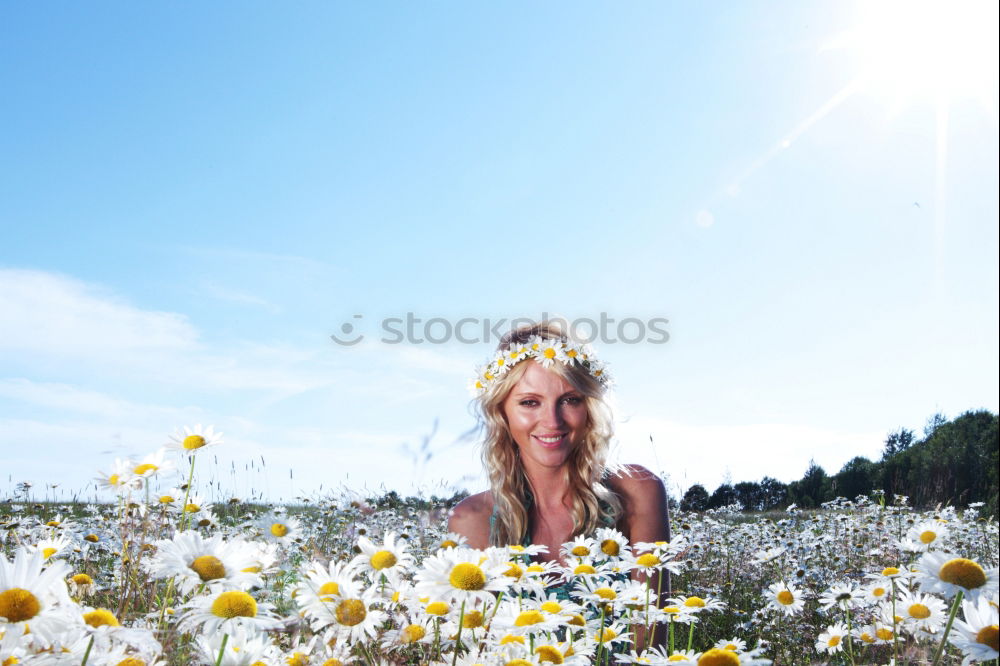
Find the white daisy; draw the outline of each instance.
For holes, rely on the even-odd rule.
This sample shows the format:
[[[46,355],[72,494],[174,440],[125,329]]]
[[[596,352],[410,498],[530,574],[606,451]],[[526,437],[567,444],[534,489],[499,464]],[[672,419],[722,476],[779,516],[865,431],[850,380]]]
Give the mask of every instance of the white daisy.
[[[965,598],[975,601],[982,595],[993,597],[997,594],[1000,577],[997,566],[987,570],[975,561],[939,551],[925,553],[916,564],[916,579],[923,591],[939,593],[948,598],[952,598],[961,589],[964,593]]]
[[[263,583],[257,572],[256,547],[238,537],[226,542],[220,533],[206,539],[193,530],[176,533],[173,539],[156,541],[157,552],[144,564],[154,578],[174,577],[179,589],[186,595],[205,583],[210,587],[232,587],[246,589]]]
[[[66,562],[56,561],[46,564],[41,552],[28,553],[23,547],[15,551],[14,560],[10,561],[0,552],[0,632],[24,633],[30,624],[30,632],[47,645],[70,621],[71,615],[70,610],[76,607],[69,598],[65,579],[70,570]]]
[[[199,631],[207,635],[226,633],[233,633],[241,629],[250,632],[257,632],[276,628],[280,623],[275,615],[271,604],[256,601],[249,593],[239,590],[226,590],[203,596],[197,597],[186,605],[187,610],[182,617],[178,626],[181,631]]]
[[[998,630],[999,615],[996,603],[981,595],[976,602],[962,601],[962,607],[964,620],[956,620],[949,638],[950,642],[964,653],[963,666],[973,661],[986,662],[1000,658],[1000,630]]]
[[[358,537],[357,545],[361,552],[352,562],[353,566],[372,575],[375,582],[379,576],[383,575],[392,580],[397,580],[409,572],[414,560],[412,555],[408,551],[408,544],[404,539],[398,539],[394,531],[389,530],[385,532],[382,543],[377,545],[364,536]]]
[[[845,626],[839,622],[830,626],[818,636],[815,646],[817,652],[825,652],[828,654],[834,654],[843,650],[845,638],[850,639]]]
[[[769,585],[768,606],[789,616],[802,611],[805,603],[803,592],[792,583],[785,583],[780,582]]]
[[[915,544],[919,544],[919,549],[926,551],[936,548],[940,548],[949,531],[946,522],[932,519],[922,521],[911,527],[906,534],[906,538],[911,542]]]
[[[495,593],[507,589],[511,580],[502,574],[509,568],[506,560],[499,557],[497,552],[491,553],[470,549],[448,549],[437,553],[425,559],[422,568],[415,573],[417,592],[434,599],[447,599],[456,601],[480,599],[485,603],[491,603]]]
[[[223,433],[214,431],[214,427],[210,425],[203,429],[200,423],[191,428],[186,426],[174,433],[165,447],[169,449],[176,450],[189,454],[193,454],[205,448],[221,444]]]
[[[197,637],[196,644],[205,663],[215,664],[221,650],[222,654],[221,666],[252,666],[259,663],[276,663],[279,656],[279,651],[272,643],[267,634],[252,632],[242,628],[238,628],[227,634],[201,635]],[[223,640],[226,644],[223,649]]]
[[[946,606],[942,600],[929,594],[913,593],[903,593],[898,598],[895,605],[896,613],[903,618],[903,625],[911,634],[918,635],[922,633],[934,633],[943,626],[946,619]]]

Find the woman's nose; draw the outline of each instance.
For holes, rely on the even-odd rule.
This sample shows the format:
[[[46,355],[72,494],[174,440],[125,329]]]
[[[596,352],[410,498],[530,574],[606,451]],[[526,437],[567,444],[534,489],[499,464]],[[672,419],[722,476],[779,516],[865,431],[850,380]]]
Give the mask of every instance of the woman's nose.
[[[545,417],[543,420],[543,425],[547,427],[559,428],[563,425],[564,421],[559,405],[554,405],[545,410]]]

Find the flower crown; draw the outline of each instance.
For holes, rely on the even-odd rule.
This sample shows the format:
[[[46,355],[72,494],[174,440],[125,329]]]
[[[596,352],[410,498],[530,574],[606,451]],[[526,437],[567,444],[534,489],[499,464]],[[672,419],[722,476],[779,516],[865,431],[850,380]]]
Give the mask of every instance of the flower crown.
[[[486,392],[493,383],[504,376],[514,366],[525,359],[534,359],[542,366],[548,368],[558,361],[564,365],[574,363],[583,368],[605,388],[611,385],[611,378],[604,363],[594,358],[592,348],[586,344],[577,344],[570,341],[557,338],[547,339],[540,336],[534,336],[522,344],[512,344],[509,348],[498,351],[494,358],[478,369],[476,376],[470,382],[470,389],[477,397]]]

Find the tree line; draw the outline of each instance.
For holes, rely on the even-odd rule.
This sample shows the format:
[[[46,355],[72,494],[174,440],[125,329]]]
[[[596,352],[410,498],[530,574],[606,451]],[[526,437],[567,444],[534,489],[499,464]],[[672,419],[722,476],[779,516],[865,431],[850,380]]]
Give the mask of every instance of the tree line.
[[[814,508],[837,497],[852,499],[859,495],[870,496],[879,491],[884,491],[889,502],[896,495],[907,495],[912,506],[926,508],[941,504],[964,506],[976,502],[984,502],[987,515],[996,515],[998,507],[998,449],[998,415],[985,410],[969,411],[950,421],[941,414],[934,414],[927,422],[921,440],[913,432],[902,427],[888,434],[880,460],[874,462],[860,455],[847,462],[838,473],[831,476],[812,460],[802,478],[787,484],[767,476],[760,480],[721,484],[711,495],[700,483],[687,488],[679,504],[682,510],[699,511],[737,504],[745,511],[781,510],[792,504],[805,508]]]

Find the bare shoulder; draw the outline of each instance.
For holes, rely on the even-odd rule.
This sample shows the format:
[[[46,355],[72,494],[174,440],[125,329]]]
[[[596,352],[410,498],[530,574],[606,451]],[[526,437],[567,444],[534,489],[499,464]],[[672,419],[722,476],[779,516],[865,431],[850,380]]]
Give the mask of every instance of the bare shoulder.
[[[469,496],[459,502],[452,510],[449,518],[448,530],[467,537],[470,547],[479,548],[485,548],[489,541],[489,519],[493,509],[493,500],[490,491],[486,491]]]
[[[666,491],[663,482],[657,475],[640,465],[624,465],[612,471],[608,479],[608,486],[622,499],[624,514],[619,524],[631,542],[651,542],[667,540],[669,534]]]
[[[608,477],[608,485],[628,504],[636,504],[665,502],[666,494],[662,480],[655,474],[643,466],[635,464],[629,464],[615,468]]]

